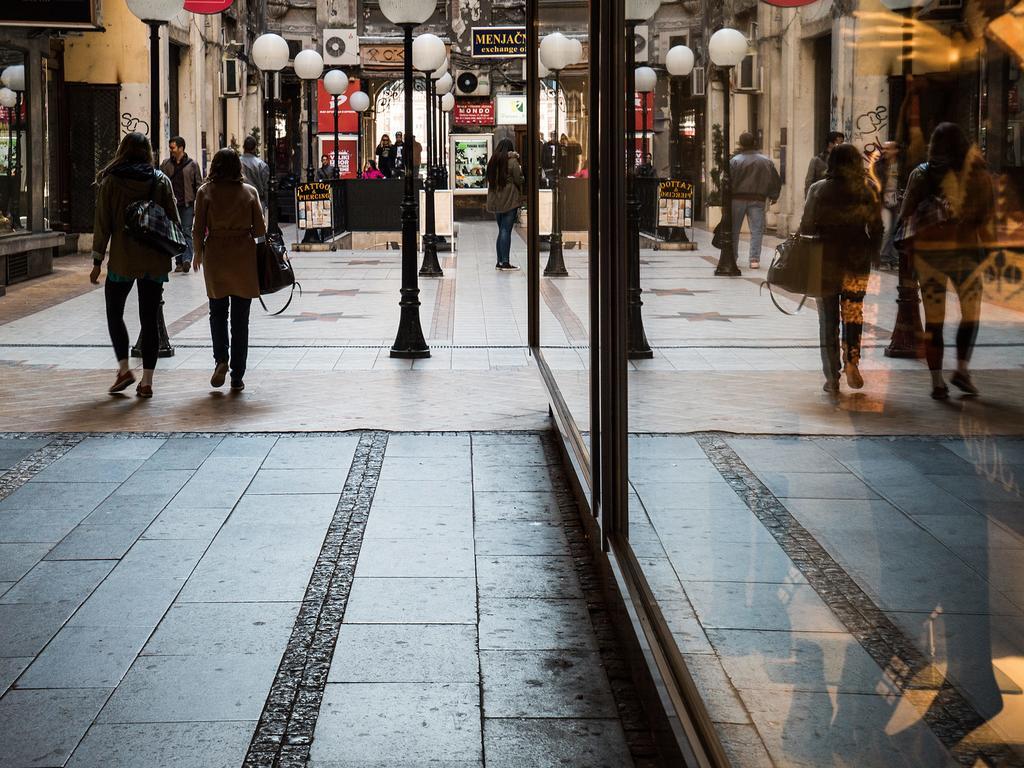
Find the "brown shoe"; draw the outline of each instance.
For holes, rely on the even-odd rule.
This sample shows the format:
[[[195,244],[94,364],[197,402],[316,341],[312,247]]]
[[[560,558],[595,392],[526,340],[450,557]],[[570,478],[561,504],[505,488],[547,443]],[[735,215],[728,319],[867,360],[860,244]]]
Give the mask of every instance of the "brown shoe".
[[[120,393],[136,381],[134,374],[130,370],[123,373],[119,373],[113,385],[107,390],[111,394]]]
[[[153,395],[153,390],[151,385],[142,384],[140,383],[137,388],[136,392],[138,398],[151,398]]]
[[[218,388],[222,387],[224,385],[229,367],[227,362],[218,362],[210,381],[211,387]]]
[[[864,387],[864,381],[862,376],[859,371],[858,365],[855,363],[848,362],[845,367],[845,372],[847,383],[853,389],[858,390]]]

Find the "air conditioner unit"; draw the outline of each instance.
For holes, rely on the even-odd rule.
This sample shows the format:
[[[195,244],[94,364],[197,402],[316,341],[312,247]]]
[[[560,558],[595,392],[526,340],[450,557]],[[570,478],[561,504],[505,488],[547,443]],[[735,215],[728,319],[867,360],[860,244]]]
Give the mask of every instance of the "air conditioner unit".
[[[737,83],[736,90],[748,92],[760,92],[761,88],[761,69],[758,64],[758,57],[756,53],[749,53],[744,57],[739,66],[737,74]]]
[[[354,65],[359,63],[359,39],[356,29],[325,29],[323,33],[323,56],[325,64],[329,66],[342,65]]]
[[[691,77],[691,91],[693,96],[706,96],[706,72],[705,68],[701,66],[697,66],[692,70]]]
[[[635,29],[635,36],[634,40],[635,52],[635,61],[639,64],[649,62],[649,47],[650,43],[649,34],[649,25],[638,25]]]
[[[221,95],[226,96],[239,96],[241,88],[241,82],[240,63],[237,58],[230,57],[222,59],[222,66]]]
[[[468,71],[459,72],[455,79],[456,92],[463,95],[490,96],[490,74]]]

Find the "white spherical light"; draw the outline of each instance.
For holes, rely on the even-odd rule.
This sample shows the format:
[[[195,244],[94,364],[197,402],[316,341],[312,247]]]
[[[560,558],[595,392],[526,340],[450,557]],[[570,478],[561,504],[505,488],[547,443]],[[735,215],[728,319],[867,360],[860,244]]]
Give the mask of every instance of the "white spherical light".
[[[547,66],[546,67],[544,63],[540,56],[539,50],[538,53],[538,75],[540,79],[545,79],[549,77],[551,73]]]
[[[12,90],[17,92],[21,92],[25,90],[25,69],[24,65],[14,65],[6,68],[0,76],[0,81],[3,85]]]
[[[448,68],[449,66],[447,58],[442,63],[440,67],[433,71],[430,76],[431,80],[438,81],[448,72]]]
[[[583,61],[584,51],[582,43],[579,39],[570,39],[569,42],[571,46],[572,54],[572,59],[571,64],[578,64]]]
[[[297,76],[304,80],[314,80],[319,78],[323,71],[324,67],[324,62],[322,57],[317,51],[310,49],[304,49],[295,56],[294,63],[294,70]]]
[[[655,90],[657,81],[657,74],[652,68],[645,66],[635,68],[634,74],[636,91],[642,93],[648,93]]]
[[[568,39],[561,32],[554,32],[544,37],[541,41],[539,49],[542,63],[549,69],[553,71],[560,71],[570,65],[574,51],[573,47]]]
[[[436,7],[436,0],[380,0],[380,9],[384,16],[393,23],[399,25],[407,24],[418,25],[425,23],[433,13]]]
[[[443,96],[451,91],[454,84],[454,80],[451,74],[446,72],[445,74],[436,81],[436,91],[439,96]]]
[[[18,97],[15,91],[6,87],[0,88],[0,106],[7,108],[12,108],[16,106]]]
[[[443,64],[447,53],[444,43],[438,36],[428,33],[417,36],[413,42],[413,67],[417,70],[423,72],[434,72]]]
[[[745,36],[738,30],[730,28],[724,28],[715,32],[709,40],[708,51],[712,62],[718,67],[731,67],[739,65],[748,52],[748,42]]]
[[[671,48],[667,53],[665,62],[666,68],[670,75],[677,76],[686,76],[691,74],[695,64],[695,59],[693,51],[688,47],[684,45],[678,45]]]
[[[441,107],[442,111],[446,112],[450,112],[454,108],[455,104],[455,98],[453,93],[449,92],[442,97],[441,102]]]
[[[279,71],[287,65],[289,58],[289,50],[287,41],[279,35],[272,33],[268,33],[258,36],[252,46],[252,58],[257,67],[263,72]]]
[[[657,11],[661,3],[661,0],[626,0],[625,5],[625,13],[624,17],[626,21],[637,22],[644,22],[650,19]]]
[[[344,94],[348,87],[349,81],[348,76],[343,70],[332,69],[325,74],[324,79],[324,86],[326,91],[333,96],[338,96]]]
[[[369,96],[364,91],[357,91],[349,96],[349,104],[354,111],[361,113],[365,111],[369,108],[370,102]]]
[[[127,0],[127,5],[130,11],[138,18],[144,21],[159,22],[168,22],[184,9],[184,0]]]

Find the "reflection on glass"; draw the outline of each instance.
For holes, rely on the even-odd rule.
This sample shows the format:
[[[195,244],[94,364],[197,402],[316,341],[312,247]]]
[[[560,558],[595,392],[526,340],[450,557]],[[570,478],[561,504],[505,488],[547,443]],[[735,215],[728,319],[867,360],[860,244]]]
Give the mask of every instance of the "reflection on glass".
[[[538,167],[530,170],[530,185],[536,185],[539,197],[538,222],[542,271],[540,291],[540,332],[542,353],[570,410],[577,430],[587,442],[590,426],[589,365],[590,343],[590,278],[589,271],[590,183],[589,160],[592,138],[589,134],[589,27],[588,3],[568,2],[539,3],[540,122],[535,140],[540,160]]]
[[[1009,2],[953,4],[884,0],[852,9],[825,1],[787,10],[752,3],[739,15],[720,10],[709,26],[701,14],[663,4],[646,23],[647,62],[658,74],[647,153],[637,157],[642,318],[654,358],[630,360],[630,543],[734,765],[1024,765],[1024,155],[1023,3]],[[737,30],[742,46],[725,82],[708,51],[708,36],[725,27]],[[667,228],[676,184],[692,183],[694,227]],[[665,54],[679,44],[693,49],[695,66],[687,76],[670,74]],[[741,275],[715,276],[725,246]],[[731,218],[732,245],[716,225]],[[644,105],[623,81],[627,104]]]
[[[25,223],[23,218],[27,212],[27,188],[24,164],[25,144],[27,133],[26,98],[25,100],[26,80],[23,54],[9,49],[0,48],[0,150],[0,236],[24,229]]]

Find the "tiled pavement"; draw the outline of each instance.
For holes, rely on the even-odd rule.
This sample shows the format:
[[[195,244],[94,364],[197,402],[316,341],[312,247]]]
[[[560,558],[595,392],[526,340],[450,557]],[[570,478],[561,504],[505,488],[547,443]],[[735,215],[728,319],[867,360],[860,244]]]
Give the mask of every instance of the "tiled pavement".
[[[553,447],[535,433],[393,434],[371,432],[340,435],[220,435],[30,438],[9,435],[0,441],[6,473],[0,515],[0,766],[189,767],[290,765],[341,766],[602,766],[653,765],[651,746],[601,605],[575,509],[562,484]]]

